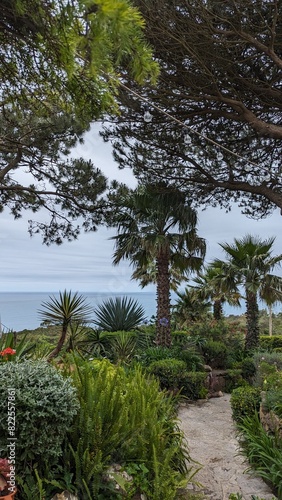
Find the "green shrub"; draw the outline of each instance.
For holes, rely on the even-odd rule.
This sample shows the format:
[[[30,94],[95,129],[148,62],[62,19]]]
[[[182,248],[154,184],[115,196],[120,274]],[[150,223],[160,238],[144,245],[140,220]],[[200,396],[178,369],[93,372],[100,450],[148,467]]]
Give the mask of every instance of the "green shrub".
[[[2,396],[0,400],[0,447],[2,456],[7,456],[7,446],[8,442],[7,415],[8,393],[12,394],[12,401],[15,405],[16,411],[16,428],[15,433],[17,440],[17,472],[19,473],[28,463],[30,467],[37,460],[53,463],[62,452],[61,446],[67,431],[78,409],[78,403],[75,390],[68,378],[64,378],[55,368],[45,361],[28,361],[0,364],[0,370],[1,390]]]
[[[257,371],[262,363],[267,363],[268,365],[272,365],[278,370],[282,371],[282,354],[278,352],[274,352],[258,351],[260,352],[256,352],[253,356],[253,360]]]
[[[267,336],[261,335],[260,338],[259,346],[261,350],[271,351],[276,348],[282,348],[282,335],[277,336],[279,335]]]
[[[252,382],[257,370],[254,362],[252,358],[246,358],[242,361],[241,365],[242,377],[249,382]]]
[[[239,387],[233,390],[230,401],[231,405],[233,419],[237,422],[241,422],[243,418],[247,416],[253,416],[255,412],[259,410],[261,398],[260,394],[261,392],[259,388],[248,386],[245,387]]]
[[[166,359],[177,359],[185,361],[186,366],[186,370],[193,371],[201,369],[203,362],[203,357],[197,352],[193,346],[185,348],[178,345],[176,345],[169,348],[160,346],[156,347],[150,347],[144,350],[140,351],[137,356],[138,361],[144,366],[149,366],[152,362],[161,360]]]
[[[282,382],[279,390],[278,391],[275,387],[266,392],[264,404],[268,411],[272,410],[281,420],[282,418]]]
[[[130,486],[131,492],[140,487],[145,488],[138,493],[145,493],[148,499],[159,500],[170,500],[175,498],[177,489],[187,474],[186,460],[190,458],[176,419],[173,399],[160,392],[158,382],[153,379],[148,380],[139,368],[127,372],[121,367],[115,367],[106,360],[89,362],[74,359],[76,368],[70,372],[79,395],[80,409],[66,440],[63,465],[72,475],[78,496],[85,499],[112,498],[121,498],[112,483],[105,480],[107,469],[113,464],[118,464],[124,469],[138,469],[144,476],[142,482],[139,474],[133,474],[133,482]]]
[[[172,358],[155,361],[149,365],[148,370],[149,373],[155,376],[159,379],[160,385],[162,389],[180,389],[182,382],[182,376],[186,369],[186,364],[184,361]]]
[[[227,348],[223,342],[211,340],[208,340],[203,347],[202,352],[206,363],[215,369],[220,368],[226,368]]]
[[[188,398],[188,399],[193,401],[206,398],[208,393],[207,384],[207,372],[184,372],[181,377],[180,383],[181,385],[181,394]]]
[[[189,335],[188,335],[187,331],[183,330],[176,330],[171,332],[172,340],[172,344],[175,345],[185,345],[189,339]]]
[[[257,473],[261,477],[274,488],[277,493],[278,498],[282,499],[282,440],[277,437],[266,432],[260,422],[258,414],[256,412],[251,416],[245,417],[238,425],[238,427],[241,432],[240,442],[243,453],[247,458],[252,467]]]
[[[241,369],[228,369],[230,370],[226,370],[226,372],[224,375],[224,383],[225,381],[224,388],[225,392],[230,393],[235,389],[239,387],[245,387],[248,385],[247,381],[243,378]]]
[[[139,351],[136,357],[142,366],[148,367],[152,362],[161,360],[166,359],[177,358],[180,351],[179,347],[174,347],[170,348],[161,346],[155,346],[153,347],[148,347],[147,349],[143,349]]]
[[[180,353],[179,351],[178,359],[185,361],[187,371],[200,371],[203,367],[204,361],[202,356],[192,348],[188,348],[184,349],[181,349]]]

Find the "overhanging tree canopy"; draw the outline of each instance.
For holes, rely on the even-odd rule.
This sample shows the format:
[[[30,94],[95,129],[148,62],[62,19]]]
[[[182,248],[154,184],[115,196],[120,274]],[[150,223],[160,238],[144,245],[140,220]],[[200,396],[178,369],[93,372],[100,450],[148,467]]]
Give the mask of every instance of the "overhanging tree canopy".
[[[141,178],[169,179],[188,191],[196,204],[219,205],[227,208],[233,200],[241,204],[243,212],[254,217],[264,216],[276,207],[282,208],[282,173],[281,166],[282,122],[281,118],[282,102],[282,18],[282,1],[230,0],[226,2],[197,0],[192,1],[180,0],[135,0],[134,4],[140,8],[146,22],[146,37],[154,49],[155,56],[161,67],[161,73],[157,87],[138,88],[128,79],[126,85],[143,97],[151,105],[152,123],[143,123],[144,106],[136,94],[130,95],[126,89],[120,95],[125,111],[117,120],[119,126],[105,133],[105,137],[116,136],[115,155],[122,167],[130,165]]]
[[[22,210],[29,209],[36,213],[43,206],[51,213],[49,222],[30,223],[30,232],[43,231],[43,241],[61,243],[64,237],[76,238],[80,228],[71,222],[83,216],[85,229],[93,229],[100,220],[105,203],[101,198],[106,189],[106,179],[91,163],[81,160],[72,161],[68,157],[71,149],[89,127],[91,122],[105,113],[116,110],[115,99],[120,68],[126,68],[138,82],[157,76],[157,66],[143,37],[143,21],[137,10],[126,0],[57,1],[41,0],[2,0],[0,10],[0,76],[1,80],[0,103],[0,210],[8,206],[15,218],[20,217]]]

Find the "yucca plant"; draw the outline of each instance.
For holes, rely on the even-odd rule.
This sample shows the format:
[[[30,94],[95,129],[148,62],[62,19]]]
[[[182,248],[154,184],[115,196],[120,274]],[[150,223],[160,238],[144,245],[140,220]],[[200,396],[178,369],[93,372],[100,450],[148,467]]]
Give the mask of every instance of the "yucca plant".
[[[69,326],[73,323],[79,324],[81,325],[86,323],[90,318],[89,316],[92,311],[91,306],[87,304],[85,298],[77,293],[67,292],[66,289],[63,293],[59,292],[59,300],[55,297],[50,297],[50,301],[42,302],[42,309],[38,311],[43,321],[49,321],[54,324],[61,325],[61,334],[57,344],[53,351],[50,354],[48,359],[50,360],[58,355],[64,344],[66,339]]]
[[[93,322],[97,327],[108,332],[122,331],[129,331],[135,328],[145,320],[145,310],[137,301],[127,297],[122,298],[118,297],[114,299],[111,298],[99,305],[94,311],[96,317]]]

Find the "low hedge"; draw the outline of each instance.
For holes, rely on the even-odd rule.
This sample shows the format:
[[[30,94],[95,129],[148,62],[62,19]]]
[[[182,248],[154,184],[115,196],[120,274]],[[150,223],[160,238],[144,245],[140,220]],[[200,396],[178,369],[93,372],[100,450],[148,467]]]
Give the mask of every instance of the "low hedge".
[[[148,368],[148,372],[154,375],[159,379],[160,385],[162,389],[180,389],[181,385],[182,376],[186,369],[186,365],[185,361],[173,358],[169,358],[152,362]]]
[[[207,387],[207,376],[206,372],[187,371],[185,362],[181,360],[170,358],[172,359],[165,359],[153,362],[148,368],[148,372],[159,379],[161,389],[180,391],[181,389],[181,394],[191,400],[195,400],[205,398],[208,392]]]
[[[269,336],[261,335],[260,337],[260,341],[259,345],[260,349],[268,351],[270,351],[278,349],[282,349],[282,335],[277,335]]]

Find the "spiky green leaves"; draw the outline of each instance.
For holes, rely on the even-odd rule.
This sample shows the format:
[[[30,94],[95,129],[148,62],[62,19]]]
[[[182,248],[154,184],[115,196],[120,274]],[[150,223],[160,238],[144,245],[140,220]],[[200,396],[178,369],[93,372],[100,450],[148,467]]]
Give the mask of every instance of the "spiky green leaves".
[[[94,324],[103,330],[111,332],[122,330],[127,331],[132,330],[142,323],[145,318],[145,313],[144,308],[132,299],[127,297],[121,298],[118,297],[114,299],[110,298],[95,309],[96,318],[94,320]]]

